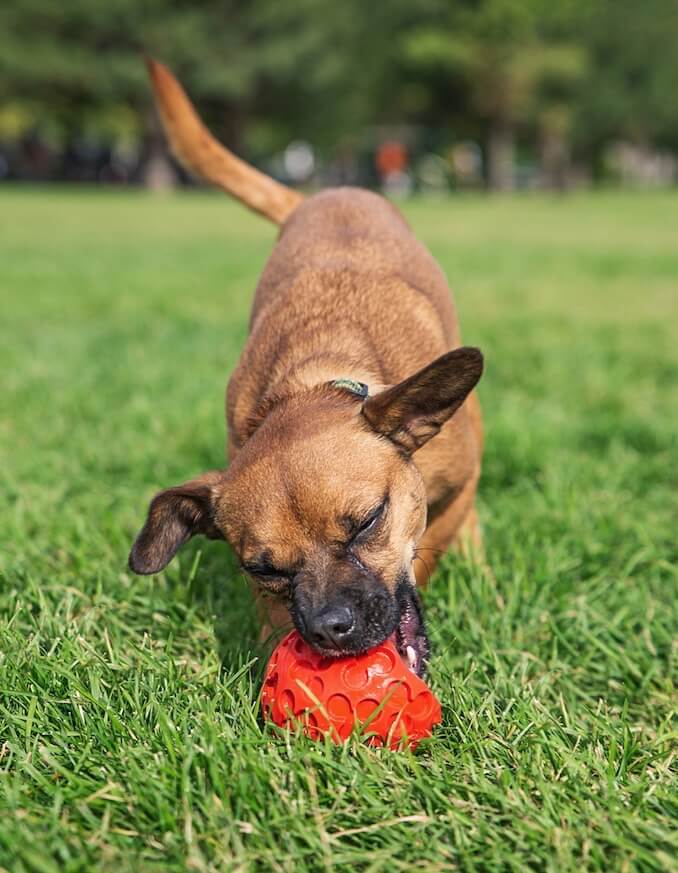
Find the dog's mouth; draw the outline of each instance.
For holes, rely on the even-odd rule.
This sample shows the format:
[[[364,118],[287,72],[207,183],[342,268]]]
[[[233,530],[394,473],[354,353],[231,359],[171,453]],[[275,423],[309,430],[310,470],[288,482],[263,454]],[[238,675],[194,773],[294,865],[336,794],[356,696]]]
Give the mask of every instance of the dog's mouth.
[[[420,678],[424,677],[430,652],[429,644],[424,624],[421,606],[418,594],[414,586],[407,580],[403,580],[398,586],[392,605],[393,616],[381,632],[372,626],[372,630],[367,639],[363,638],[355,641],[353,646],[342,648],[331,648],[309,641],[315,650],[325,657],[334,658],[363,654],[387,640],[392,641],[406,666]],[[304,637],[303,622],[299,628],[298,618],[294,617],[297,627]]]
[[[430,648],[423,620],[421,605],[416,589],[408,583],[400,586],[397,594],[400,610],[400,615],[394,636],[394,642],[397,649],[406,666],[420,678],[424,676],[428,659],[430,654]]]

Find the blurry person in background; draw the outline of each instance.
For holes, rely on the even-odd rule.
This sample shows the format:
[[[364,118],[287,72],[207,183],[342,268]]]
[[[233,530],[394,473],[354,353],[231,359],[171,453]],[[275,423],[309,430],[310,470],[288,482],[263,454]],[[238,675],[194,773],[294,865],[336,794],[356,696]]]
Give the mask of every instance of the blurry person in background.
[[[382,189],[385,194],[395,196],[408,196],[412,190],[412,178],[407,169],[408,165],[408,155],[405,146],[399,142],[392,140],[381,143],[377,149],[375,157],[375,162]]]

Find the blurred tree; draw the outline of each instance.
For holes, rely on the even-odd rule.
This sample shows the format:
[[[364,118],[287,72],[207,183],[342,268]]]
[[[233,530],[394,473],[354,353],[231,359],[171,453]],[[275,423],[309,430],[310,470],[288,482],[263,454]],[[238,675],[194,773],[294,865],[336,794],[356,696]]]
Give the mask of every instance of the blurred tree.
[[[424,77],[430,92],[438,95],[436,110],[445,114],[450,91],[462,96],[462,106],[455,109],[474,120],[485,144],[487,186],[495,190],[509,190],[514,184],[514,149],[517,129],[540,116],[542,129],[564,132],[569,125],[567,101],[574,93],[585,68],[585,56],[575,45],[562,41],[562,27],[558,38],[546,39],[540,25],[552,15],[547,0],[479,0],[475,2],[448,3],[443,0],[426,0],[418,22],[403,40],[403,55],[407,69]]]
[[[277,0],[255,0],[251,7],[251,19],[255,27],[255,41],[252,47],[252,62],[258,71],[257,106],[259,116],[279,120],[279,135],[288,138],[306,137],[322,147],[329,148],[346,136],[351,137],[367,125],[378,122],[384,113],[383,95],[388,93],[398,67],[398,46],[393,36],[412,19],[411,4],[398,0],[368,4],[358,0],[343,0],[339,3],[322,0],[296,0],[292,3],[282,3]]]
[[[674,150],[678,149],[678,5],[674,0],[645,0],[641,3],[630,0],[599,0],[583,8],[581,18],[581,32],[590,56],[589,75],[577,106],[576,143],[596,156],[610,140],[624,138],[643,145],[653,144]]]
[[[144,50],[170,60],[211,116],[219,114],[219,127],[229,140],[238,139],[238,107],[251,91],[254,72],[246,49],[250,35],[244,11],[248,5],[244,2],[203,2],[199,6],[170,0],[118,0],[110,5],[95,0],[16,0],[0,6],[0,101],[22,107],[39,130],[48,126],[53,137],[69,141],[91,128],[112,135],[126,128],[127,133],[142,139],[151,165],[163,162],[165,153],[152,112],[142,55]]]

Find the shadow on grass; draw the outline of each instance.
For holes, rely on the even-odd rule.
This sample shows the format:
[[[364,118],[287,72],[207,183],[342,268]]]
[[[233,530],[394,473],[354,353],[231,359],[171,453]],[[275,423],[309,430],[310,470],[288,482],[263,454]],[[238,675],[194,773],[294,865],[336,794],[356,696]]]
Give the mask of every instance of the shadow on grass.
[[[246,579],[241,571],[230,547],[222,542],[213,542],[198,538],[184,546],[181,564],[181,584],[187,588],[187,599],[196,609],[202,618],[212,625],[222,666],[227,673],[235,672],[254,657],[258,660],[250,668],[254,679],[260,676],[277,640],[259,642],[259,621],[253,595]]]

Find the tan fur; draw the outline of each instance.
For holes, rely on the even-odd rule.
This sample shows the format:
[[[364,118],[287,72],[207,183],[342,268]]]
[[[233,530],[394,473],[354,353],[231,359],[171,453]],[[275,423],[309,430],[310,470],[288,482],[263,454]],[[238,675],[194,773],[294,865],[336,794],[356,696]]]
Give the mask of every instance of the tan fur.
[[[405,430],[399,440],[386,438],[388,412],[373,404],[373,417],[381,416],[382,434],[356,396],[327,384],[343,376],[368,384],[371,396],[401,382],[460,344],[458,322],[445,276],[425,247],[417,241],[401,214],[381,196],[354,188],[330,189],[304,200],[226,153],[207,133],[181,88],[165,68],[151,61],[150,68],[162,117],[177,156],[199,173],[242,199],[246,204],[281,223],[280,235],[257,287],[251,317],[250,334],[227,390],[230,467],[209,483],[213,515],[210,522],[233,546],[243,564],[265,551],[272,565],[303,568],[301,575],[312,580],[313,595],[320,602],[332,586],[341,585],[346,569],[341,553],[342,518],[368,512],[387,494],[389,509],[376,537],[355,550],[355,558],[392,586],[402,570],[414,576],[416,546],[421,549],[417,580],[423,582],[441,554],[465,531],[478,539],[474,500],[480,469],[482,438],[480,410],[473,394],[410,460],[402,445],[429,437]],[[271,626],[286,621],[286,611],[277,603],[264,609]]]

